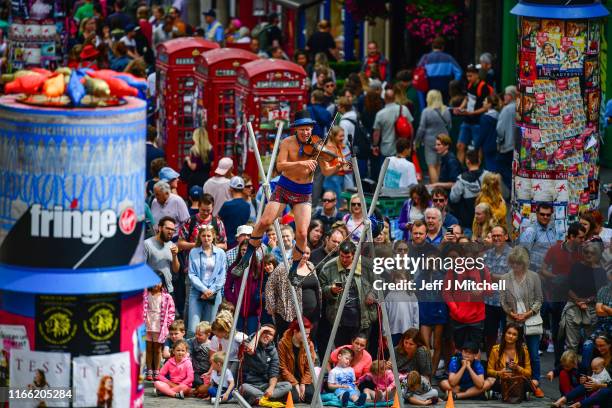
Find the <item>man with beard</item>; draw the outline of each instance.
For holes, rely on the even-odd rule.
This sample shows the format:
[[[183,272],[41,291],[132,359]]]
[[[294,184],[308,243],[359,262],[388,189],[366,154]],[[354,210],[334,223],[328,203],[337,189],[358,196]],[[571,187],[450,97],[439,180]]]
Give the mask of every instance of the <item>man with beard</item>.
[[[174,219],[168,215],[160,219],[158,223],[158,231],[156,235],[144,241],[144,249],[145,259],[148,265],[164,280],[169,293],[173,294],[172,275],[178,273],[180,266],[178,258],[178,248],[171,240],[176,231],[176,225]],[[181,310],[177,303],[177,311]]]

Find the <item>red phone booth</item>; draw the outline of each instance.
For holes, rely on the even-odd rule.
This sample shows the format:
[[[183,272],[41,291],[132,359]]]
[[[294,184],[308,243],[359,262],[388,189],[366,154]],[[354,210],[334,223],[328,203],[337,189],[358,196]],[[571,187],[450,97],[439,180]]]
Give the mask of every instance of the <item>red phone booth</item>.
[[[239,152],[236,142],[236,124],[237,120],[235,107],[236,83],[236,71],[241,65],[258,59],[257,55],[245,50],[234,48],[218,48],[206,52],[196,58],[196,90],[198,110],[203,113],[197,115],[194,128],[201,127],[205,122],[209,137],[214,150],[214,162],[210,169],[215,169],[218,161],[223,157],[231,157],[237,165]]]
[[[240,127],[250,121],[258,141],[258,147],[263,160],[267,161],[265,156],[269,156],[273,147],[278,122],[283,120],[284,126],[283,136],[289,135],[289,125],[294,116],[296,111],[305,109],[307,102],[306,73],[301,66],[285,60],[261,59],[243,65],[238,70],[236,108]],[[258,170],[256,160],[251,148],[242,154],[240,166],[248,173],[256,185],[258,178]],[[241,133],[243,146],[248,146],[248,133],[244,125]]]
[[[156,77],[157,101],[157,111],[158,115],[157,124],[158,134],[164,146],[168,165],[179,171],[192,144],[192,135],[195,125],[197,102],[195,95],[195,83],[194,76],[195,58],[206,51],[220,47],[215,43],[202,38],[190,37],[183,37],[164,42],[157,46]]]

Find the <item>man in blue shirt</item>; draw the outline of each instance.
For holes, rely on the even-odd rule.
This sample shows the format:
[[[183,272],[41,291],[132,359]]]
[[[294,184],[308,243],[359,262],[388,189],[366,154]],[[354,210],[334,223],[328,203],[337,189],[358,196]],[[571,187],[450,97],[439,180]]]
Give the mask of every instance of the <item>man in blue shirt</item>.
[[[491,378],[485,379],[485,369],[478,358],[479,354],[479,348],[475,343],[469,342],[465,342],[460,352],[451,358],[449,366],[449,379],[440,381],[440,388],[448,393],[452,393],[454,399],[467,399],[476,397],[482,394],[493,386],[495,379]]]
[[[442,37],[436,37],[432,43],[432,52],[422,56],[418,64],[419,67],[423,66],[426,70],[429,89],[435,89],[441,91],[445,103],[448,103],[449,96],[448,95],[449,84],[451,80],[461,80],[462,74],[462,70],[456,60],[450,55],[444,52],[445,42]],[[419,100],[422,110],[426,107],[424,92],[419,92]]]
[[[230,190],[232,199],[225,202],[219,211],[218,215],[222,220],[226,230],[228,247],[231,248],[237,244],[236,235],[238,227],[247,223],[250,216],[250,207],[247,201],[245,200],[242,192],[245,185],[244,180],[238,176],[234,176],[230,181]]]
[[[428,187],[433,188],[439,187],[448,191],[452,188],[461,172],[461,165],[455,155],[449,150],[452,143],[452,140],[448,134],[441,134],[436,137],[435,149],[440,157],[440,170],[439,179],[437,183],[430,184]]]
[[[216,11],[213,9],[211,9],[203,13],[206,23],[204,29],[204,36],[207,40],[216,42],[222,44],[224,40],[224,29],[222,25],[216,18]]]
[[[542,203],[537,206],[536,217],[538,218],[536,223],[526,228],[519,236],[519,244],[524,246],[530,252],[530,270],[537,272],[541,271],[544,261],[544,257],[549,248],[557,243],[556,232],[552,219],[553,215],[553,206],[547,203]]]

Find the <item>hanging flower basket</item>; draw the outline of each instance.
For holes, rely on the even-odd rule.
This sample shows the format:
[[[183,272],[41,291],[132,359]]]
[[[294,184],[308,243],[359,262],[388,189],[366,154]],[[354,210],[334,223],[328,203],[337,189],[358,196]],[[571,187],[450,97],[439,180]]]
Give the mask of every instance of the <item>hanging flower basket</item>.
[[[442,36],[446,39],[452,39],[458,35],[463,21],[463,14],[457,1],[449,0],[413,0],[406,6],[407,20],[406,27],[410,35],[414,38],[421,40],[426,44],[430,44],[436,36]]]

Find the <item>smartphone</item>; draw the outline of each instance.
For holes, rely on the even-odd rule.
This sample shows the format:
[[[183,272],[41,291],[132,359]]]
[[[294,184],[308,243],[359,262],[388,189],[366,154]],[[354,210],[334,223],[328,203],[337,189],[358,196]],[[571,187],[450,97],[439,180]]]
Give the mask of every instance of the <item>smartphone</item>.
[[[453,227],[448,227],[446,231],[447,234],[454,234]]]
[[[340,288],[342,288],[342,282],[340,281],[336,281],[338,282],[334,282],[334,286]]]

